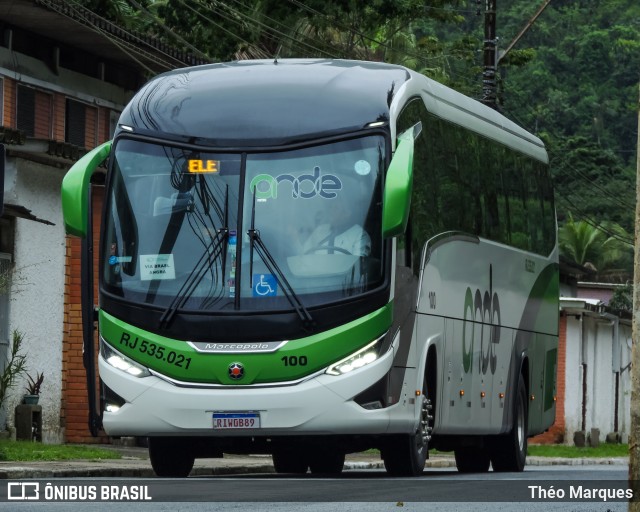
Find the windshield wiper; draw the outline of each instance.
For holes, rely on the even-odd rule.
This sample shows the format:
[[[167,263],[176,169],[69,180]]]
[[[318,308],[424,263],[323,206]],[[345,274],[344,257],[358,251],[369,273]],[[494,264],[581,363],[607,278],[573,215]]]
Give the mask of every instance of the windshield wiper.
[[[251,218],[251,226],[248,232],[250,243],[250,268],[249,275],[253,276],[253,256],[254,248],[269,271],[276,279],[287,299],[302,321],[305,330],[309,330],[314,324],[314,320],[290,284],[279,266],[261,239],[259,230],[255,230],[255,211],[256,197],[254,188]]]
[[[229,236],[228,221],[228,186],[226,187],[225,200],[223,219],[223,227],[219,228],[215,236],[205,248],[204,252],[196,263],[188,279],[183,283],[170,304],[164,311],[159,320],[159,329],[169,325],[178,309],[182,308],[186,302],[191,296],[207,273],[210,267],[215,264],[216,260],[222,255],[221,268],[223,275],[226,267],[226,261],[227,245]],[[223,288],[224,286],[224,275],[223,277]]]

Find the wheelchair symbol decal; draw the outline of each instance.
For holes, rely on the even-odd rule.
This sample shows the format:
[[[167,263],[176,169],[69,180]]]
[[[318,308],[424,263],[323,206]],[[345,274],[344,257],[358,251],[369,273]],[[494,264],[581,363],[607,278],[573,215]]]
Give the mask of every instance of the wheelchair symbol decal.
[[[277,296],[277,282],[275,278],[272,274],[255,274],[252,278],[252,284],[253,296],[256,297]]]

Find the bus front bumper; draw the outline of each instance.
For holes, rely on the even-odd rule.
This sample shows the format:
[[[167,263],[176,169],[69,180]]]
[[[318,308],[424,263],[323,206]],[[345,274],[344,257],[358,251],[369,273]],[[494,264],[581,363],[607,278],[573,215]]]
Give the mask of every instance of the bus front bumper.
[[[112,436],[253,436],[364,434],[412,432],[416,408],[413,390],[409,393],[405,388],[399,402],[391,407],[367,410],[351,399],[385,376],[392,367],[394,349],[390,351],[371,364],[340,376],[321,374],[297,384],[267,387],[249,386],[199,388],[178,386],[156,376],[137,378],[115,368],[99,357],[100,376],[106,386],[126,401],[116,410],[104,411],[103,426],[106,433]],[[258,414],[260,428],[214,428],[214,415],[227,412]],[[406,369],[412,375],[414,369]]]

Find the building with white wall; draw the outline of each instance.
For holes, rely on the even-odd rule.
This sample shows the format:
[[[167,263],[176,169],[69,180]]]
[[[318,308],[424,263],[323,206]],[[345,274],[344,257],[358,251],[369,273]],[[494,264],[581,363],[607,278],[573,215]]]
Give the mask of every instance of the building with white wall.
[[[562,442],[573,445],[575,432],[584,432],[585,436],[590,436],[593,429],[598,429],[601,443],[609,433],[615,433],[620,441],[627,442],[630,429],[630,418],[632,322],[630,315],[615,315],[598,299],[572,298],[560,297],[560,333],[558,358],[556,422],[546,434],[534,438],[534,442]]]
[[[45,376],[40,397],[43,424],[42,441],[52,443],[67,441],[95,441],[88,432],[86,379],[82,359],[82,329],[80,315],[79,242],[65,236],[61,208],[60,190],[63,175],[80,156],[111,137],[120,112],[139,87],[154,74],[201,62],[154,39],[126,31],[77,4],[63,0],[0,0],[0,142],[6,149],[4,192],[4,211],[0,219],[0,279],[0,303],[0,370],[4,369],[14,329],[24,334],[23,351],[26,355],[29,373],[43,372]],[[0,410],[0,430],[12,426],[14,407],[22,401],[26,379],[20,378]],[[97,209],[102,195],[101,183],[96,183]]]
[[[606,311],[602,303],[596,299],[561,299],[561,309],[566,319],[566,360],[565,429],[567,441],[571,442],[576,431],[584,431],[589,434],[594,427],[600,430],[602,440],[609,433],[618,433],[623,442],[627,441],[630,424],[630,402],[631,380],[630,376],[632,319],[623,319]]]

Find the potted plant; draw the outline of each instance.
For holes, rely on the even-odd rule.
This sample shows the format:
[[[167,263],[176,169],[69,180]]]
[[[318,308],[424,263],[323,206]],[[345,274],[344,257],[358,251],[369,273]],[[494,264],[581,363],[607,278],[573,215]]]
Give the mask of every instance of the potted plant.
[[[23,399],[24,404],[35,405],[38,403],[41,385],[43,384],[44,374],[41,372],[37,372],[35,378],[30,375],[27,376],[29,383],[26,388],[27,393]]]

